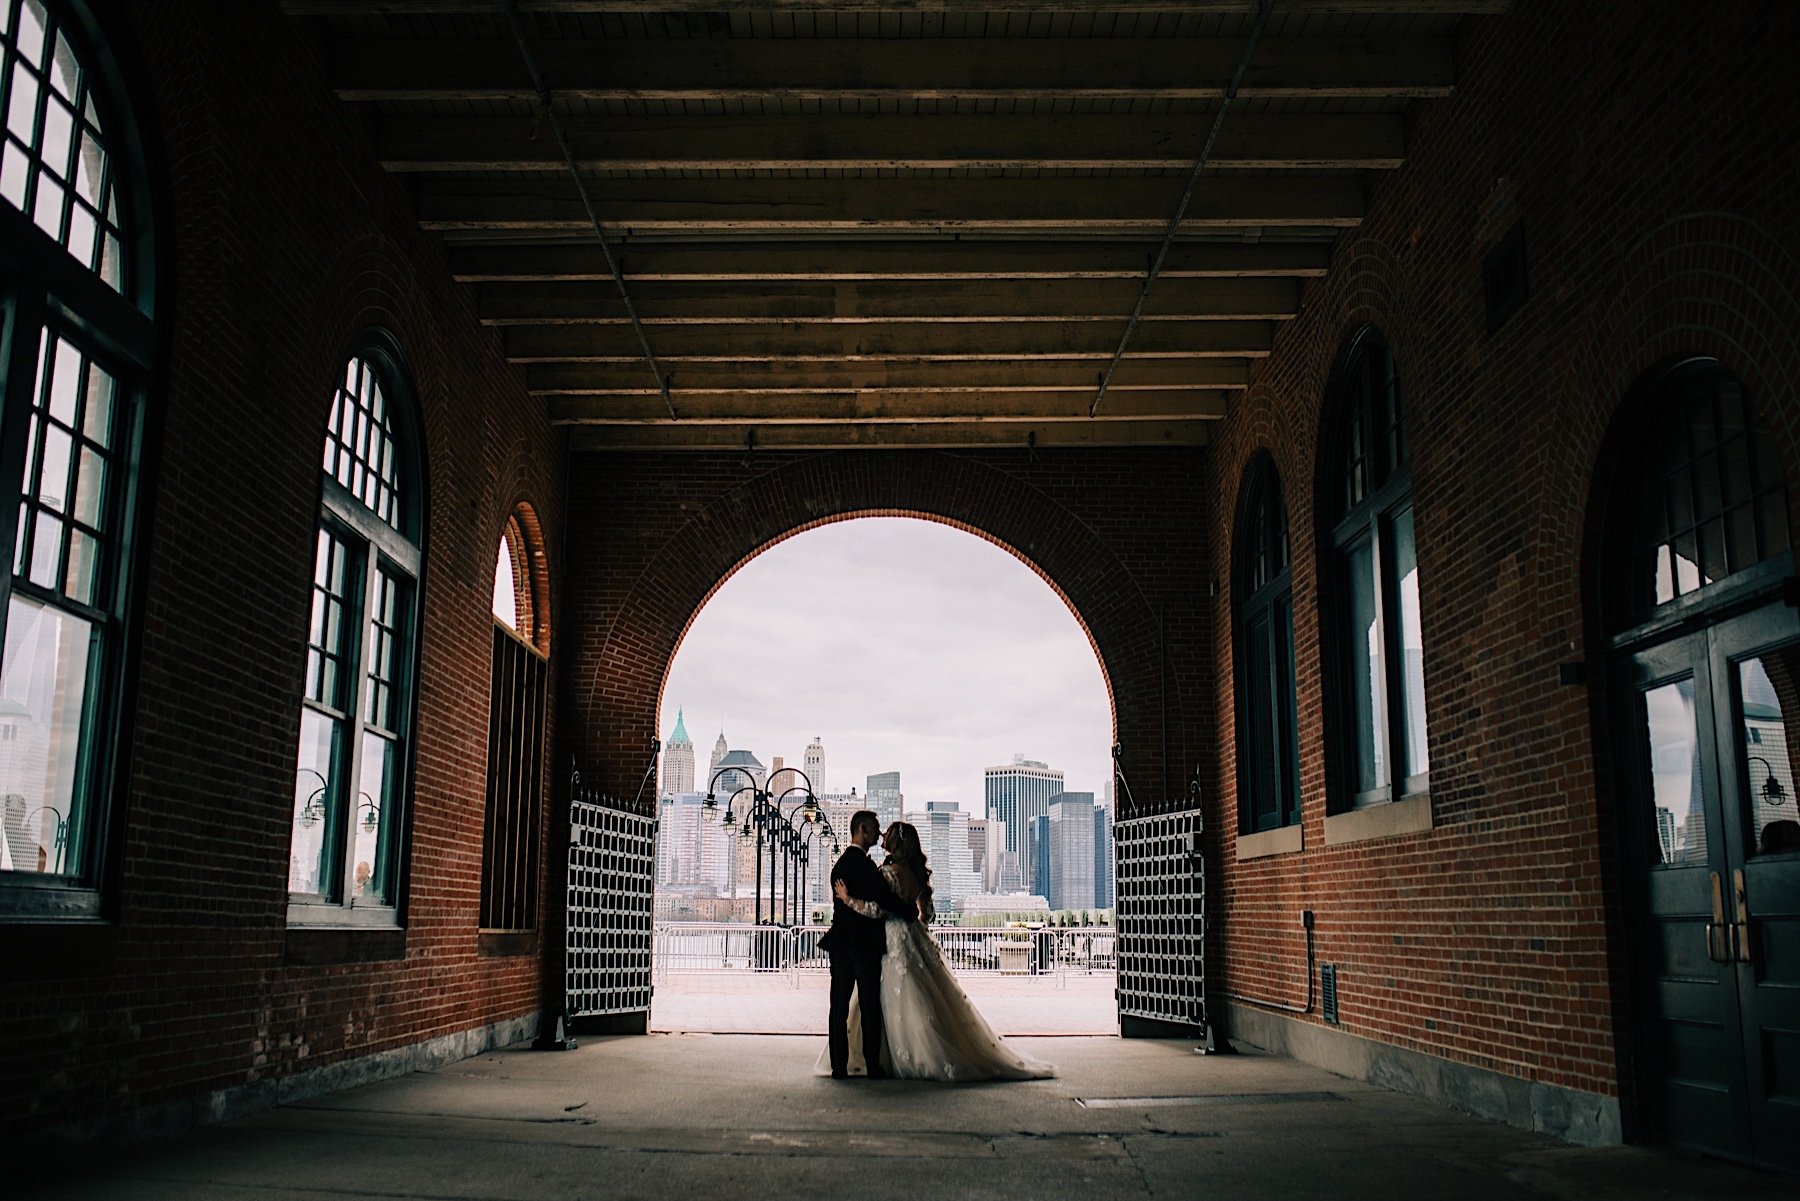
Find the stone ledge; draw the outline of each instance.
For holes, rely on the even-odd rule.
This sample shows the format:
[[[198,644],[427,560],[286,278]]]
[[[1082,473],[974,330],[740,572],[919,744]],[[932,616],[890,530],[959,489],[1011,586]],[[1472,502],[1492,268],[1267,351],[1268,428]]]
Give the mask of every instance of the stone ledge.
[[[1238,836],[1236,847],[1236,859],[1242,861],[1298,852],[1304,847],[1302,828],[1299,823],[1266,831]]]
[[[1230,1038],[1353,1079],[1430,1100],[1447,1108],[1553,1136],[1583,1146],[1614,1145],[1623,1142],[1619,1099],[1536,1082],[1371,1040],[1327,1026],[1228,1002],[1222,1005]]]
[[[1422,793],[1398,801],[1326,816],[1324,824],[1326,846],[1340,845],[1426,831],[1433,828],[1430,794]]]

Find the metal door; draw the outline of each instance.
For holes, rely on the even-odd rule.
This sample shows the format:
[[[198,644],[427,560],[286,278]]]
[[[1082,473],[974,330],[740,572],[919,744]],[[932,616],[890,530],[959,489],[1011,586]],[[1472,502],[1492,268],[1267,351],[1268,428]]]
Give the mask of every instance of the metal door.
[[[1122,1033],[1157,1033],[1156,1024],[1167,1024],[1204,1029],[1207,1019],[1204,988],[1205,878],[1200,848],[1204,822],[1200,809],[1122,820],[1115,825],[1118,1001]]]
[[[652,990],[655,818],[616,809],[608,797],[576,795],[571,798],[566,943],[566,1001],[568,1013],[574,1024],[626,1032],[647,1032]]]
[[[1800,1149],[1790,1132],[1800,1128],[1800,822],[1796,821],[1793,767],[1800,762],[1800,624],[1791,610],[1772,606],[1637,651],[1622,659],[1621,681],[1631,698],[1622,720],[1627,757],[1621,779],[1628,883],[1635,893],[1637,983],[1646,1092],[1667,1139],[1677,1145],[1790,1170],[1800,1166]]]

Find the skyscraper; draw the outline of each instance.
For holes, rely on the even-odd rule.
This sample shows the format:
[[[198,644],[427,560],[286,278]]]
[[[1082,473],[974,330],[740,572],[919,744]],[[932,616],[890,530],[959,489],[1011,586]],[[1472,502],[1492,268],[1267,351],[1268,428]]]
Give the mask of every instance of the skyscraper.
[[[894,821],[903,820],[903,795],[901,791],[900,772],[892,771],[868,776],[866,780],[865,806],[877,813],[884,829]]]
[[[721,729],[712,752],[709,764],[707,784],[701,791],[714,791],[713,778],[729,749],[724,735]]]
[[[1090,909],[1095,907],[1095,884],[1096,808],[1092,792],[1064,792],[1051,800],[1048,815],[1043,824],[1049,845],[1047,887],[1045,892],[1053,909]]]
[[[825,775],[824,749],[820,738],[816,735],[804,750],[804,770],[811,783],[813,792],[818,795],[823,795],[828,791]]]
[[[979,891],[979,878],[973,865],[969,836],[970,818],[956,802],[928,802],[923,813],[911,813],[907,818],[916,825],[931,870],[935,907],[941,914],[959,910],[964,898]]]
[[[1028,882],[1032,867],[1021,858],[1031,819],[1047,814],[1049,798],[1063,791],[1064,775],[1060,769],[1051,769],[1046,764],[1015,755],[1012,764],[987,768],[984,772],[985,813],[990,820],[997,819],[1007,825],[1004,847],[996,839],[988,854],[994,863],[992,889],[1003,892],[1021,890]]]
[[[1112,817],[1107,806],[1096,807],[1094,838],[1095,860],[1094,875],[1095,909],[1112,909],[1115,903],[1112,822]]]
[[[986,866],[989,836],[989,820],[983,817],[971,817],[969,821],[969,841],[971,852],[972,867],[977,877],[979,889],[985,890],[987,877]]]
[[[677,721],[664,747],[662,779],[660,793],[667,795],[695,792],[694,769],[694,747],[684,726],[683,713],[679,708]]]

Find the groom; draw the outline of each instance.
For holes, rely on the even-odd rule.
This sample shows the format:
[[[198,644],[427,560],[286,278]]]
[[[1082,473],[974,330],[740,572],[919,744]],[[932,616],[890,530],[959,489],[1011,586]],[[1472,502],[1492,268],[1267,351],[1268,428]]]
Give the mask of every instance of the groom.
[[[834,898],[833,922],[819,945],[829,952],[831,979],[828,1040],[832,1078],[847,1078],[849,1051],[847,1027],[849,1005],[853,990],[860,996],[863,1055],[870,1079],[887,1076],[880,1059],[883,1028],[881,1005],[881,970],[887,942],[882,920],[865,917]],[[879,817],[874,811],[860,810],[850,818],[850,844],[833,867],[830,878],[833,886],[842,879],[852,899],[873,902],[909,922],[917,920],[917,906],[894,893],[866,852],[880,837]]]

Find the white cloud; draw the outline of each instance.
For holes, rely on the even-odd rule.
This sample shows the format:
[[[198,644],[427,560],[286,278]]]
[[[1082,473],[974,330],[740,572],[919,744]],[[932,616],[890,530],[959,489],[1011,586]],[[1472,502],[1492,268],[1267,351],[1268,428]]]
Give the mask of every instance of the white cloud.
[[[931,800],[955,800],[975,814],[982,809],[982,769],[1020,753],[1064,770],[1069,789],[1102,793],[1110,771],[1111,720],[1103,678],[1085,634],[1062,600],[1035,573],[1003,549],[954,528],[916,519],[870,518],[828,525],[788,539],[747,564],[717,592],[695,621],[674,660],[664,692],[659,730],[665,738],[683,708],[701,774],[721,726],[731,747],[751,750],[766,766],[776,754],[797,767],[814,735],[824,742],[829,789],[862,788],[868,774],[899,769],[909,808]]]

